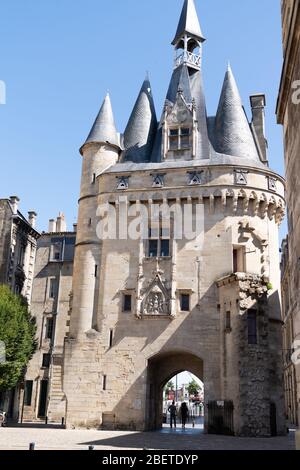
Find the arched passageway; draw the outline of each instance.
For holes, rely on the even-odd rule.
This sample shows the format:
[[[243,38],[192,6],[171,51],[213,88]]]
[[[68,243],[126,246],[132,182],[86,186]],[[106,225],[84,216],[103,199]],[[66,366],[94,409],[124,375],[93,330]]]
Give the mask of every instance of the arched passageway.
[[[190,353],[183,351],[172,351],[158,354],[149,359],[147,373],[147,395],[146,418],[146,430],[156,430],[161,429],[163,421],[162,399],[163,395],[163,388],[168,381],[178,374],[187,370],[203,381],[203,361],[198,357]]]

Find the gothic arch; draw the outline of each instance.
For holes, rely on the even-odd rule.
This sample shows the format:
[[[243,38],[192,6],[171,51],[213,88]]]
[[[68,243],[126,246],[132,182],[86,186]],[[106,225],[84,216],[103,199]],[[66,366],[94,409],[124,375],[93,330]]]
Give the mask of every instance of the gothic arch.
[[[146,426],[148,430],[160,429],[162,425],[162,409],[161,405],[163,389],[164,385],[175,375],[185,371],[189,371],[203,381],[204,368],[202,359],[193,353],[183,349],[177,350],[163,351],[150,357],[148,360],[147,375],[147,395],[146,418]]]

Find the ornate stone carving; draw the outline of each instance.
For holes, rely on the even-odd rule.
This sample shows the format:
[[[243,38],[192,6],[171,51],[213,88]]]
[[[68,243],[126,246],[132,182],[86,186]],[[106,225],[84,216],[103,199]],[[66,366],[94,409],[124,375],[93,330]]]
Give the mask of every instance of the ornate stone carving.
[[[161,278],[161,274],[156,273],[154,280],[150,284],[148,288],[142,293],[143,301],[142,299],[141,310],[138,314],[138,318],[150,316],[156,317],[161,316],[171,316],[170,301],[170,294],[164,283]]]
[[[199,185],[203,184],[203,176],[202,178],[203,172],[189,172],[188,175],[189,181],[188,179],[189,185]]]
[[[129,178],[127,177],[117,177],[118,181],[117,190],[125,190],[129,188]]]
[[[242,185],[247,185],[248,183],[248,172],[244,170],[235,170],[235,184]]]
[[[268,189],[272,191],[277,191],[277,179],[273,177],[268,177]]]
[[[153,182],[152,187],[156,188],[160,188],[164,187],[164,179],[165,175],[163,174],[154,174],[152,175],[153,179]]]

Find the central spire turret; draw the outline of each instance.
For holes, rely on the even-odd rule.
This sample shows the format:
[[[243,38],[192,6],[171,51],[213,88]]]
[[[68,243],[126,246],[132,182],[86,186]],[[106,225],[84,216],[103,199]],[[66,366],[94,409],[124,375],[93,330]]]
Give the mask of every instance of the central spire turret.
[[[201,68],[202,50],[202,44],[205,40],[201,29],[194,2],[194,0],[185,0],[175,37],[172,43],[175,48],[175,68],[179,67],[180,65],[185,64],[192,68],[199,70]]]

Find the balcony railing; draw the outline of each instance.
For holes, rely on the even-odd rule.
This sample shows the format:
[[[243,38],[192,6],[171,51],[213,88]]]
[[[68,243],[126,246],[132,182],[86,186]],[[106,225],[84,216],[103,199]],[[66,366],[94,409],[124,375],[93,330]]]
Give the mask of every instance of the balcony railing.
[[[189,65],[200,70],[201,66],[201,55],[199,55],[186,51],[185,51],[175,59],[175,68],[179,67],[180,65],[185,64]]]

